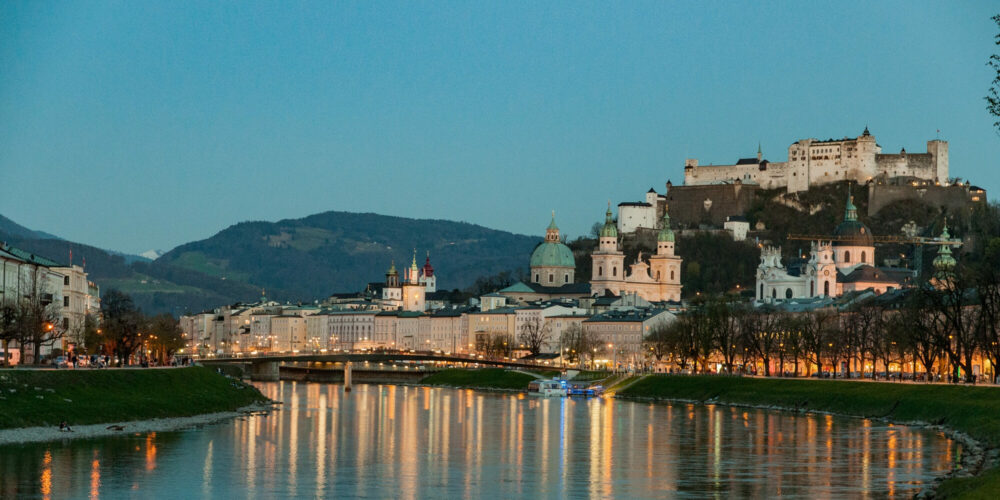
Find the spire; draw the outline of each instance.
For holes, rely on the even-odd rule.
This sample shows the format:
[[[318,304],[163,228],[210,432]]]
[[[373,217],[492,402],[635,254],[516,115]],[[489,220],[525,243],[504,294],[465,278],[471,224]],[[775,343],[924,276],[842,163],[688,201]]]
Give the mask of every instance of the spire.
[[[675,236],[670,226],[670,219],[668,211],[665,207],[664,215],[662,221],[662,227],[658,234],[657,242],[675,242]]]
[[[556,225],[555,218],[555,212],[553,209],[552,213],[552,217],[550,223],[546,230],[545,242],[559,242],[560,238],[558,226]]]
[[[608,202],[608,207],[606,213],[605,223],[600,233],[600,237],[603,238],[609,237],[612,238],[617,238],[618,234],[616,226],[613,219],[610,200]]]
[[[393,276],[398,275],[398,273],[394,265],[394,260],[392,260],[390,269],[387,272],[387,276],[391,275]]]
[[[845,214],[844,221],[857,221],[857,209],[853,202],[853,197],[851,194],[851,186],[849,183],[848,188],[848,196],[847,203],[845,209]]]
[[[409,281],[412,283],[418,283],[418,269],[416,261],[416,249],[414,248],[413,252],[413,256],[410,267],[409,272]]]
[[[933,265],[935,270],[935,276],[940,279],[944,279],[951,276],[957,263],[953,256],[950,244],[941,244],[938,249],[937,255],[933,261]],[[945,241],[951,240],[946,221],[939,239]]]
[[[759,163],[762,159],[762,154],[761,143],[759,142],[758,141],[757,159]]]

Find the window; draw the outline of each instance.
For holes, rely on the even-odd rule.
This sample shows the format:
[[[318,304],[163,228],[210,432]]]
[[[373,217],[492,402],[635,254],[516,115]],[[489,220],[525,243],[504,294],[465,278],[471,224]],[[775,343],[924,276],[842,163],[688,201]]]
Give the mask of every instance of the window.
[[[554,282],[554,275],[550,273],[548,277],[548,281],[551,283]]]
[[[814,296],[814,290],[815,286],[814,282],[811,281],[810,284],[810,288],[809,293],[810,297],[813,296]]]
[[[866,262],[866,252],[862,251],[861,255],[861,259],[862,263]]]
[[[825,281],[824,284],[824,294],[825,296],[829,296],[830,294],[830,283],[829,281]]]
[[[603,276],[603,267],[599,267],[598,270],[598,276]]]
[[[671,270],[670,275],[670,280],[673,281],[675,275],[673,270]]]
[[[776,298],[776,289],[772,289],[772,298]]]
[[[69,303],[70,299],[69,296],[64,296],[63,299],[63,307],[69,307]]]
[[[67,318],[63,318],[62,323],[62,327],[64,331],[67,331],[69,328],[69,319]]]
[[[845,251],[844,254],[843,261],[845,262],[849,262],[850,260],[850,251]]]
[[[660,281],[661,277],[661,275],[660,271],[657,271],[656,274],[656,280],[659,281]]]
[[[617,276],[617,269],[618,268],[614,267],[612,269],[612,276]]]
[[[568,274],[564,274],[564,283],[568,283],[569,277],[569,275]]]
[[[791,288],[787,288],[785,294],[785,298],[787,299],[791,299],[793,294]]]
[[[762,283],[760,286],[760,295],[763,299],[764,293],[764,286]]]
[[[540,275],[536,273],[535,275],[535,279],[534,280],[536,283],[540,281]]]
[[[64,286],[69,286],[70,284],[70,278],[69,276],[65,276],[64,279]]]

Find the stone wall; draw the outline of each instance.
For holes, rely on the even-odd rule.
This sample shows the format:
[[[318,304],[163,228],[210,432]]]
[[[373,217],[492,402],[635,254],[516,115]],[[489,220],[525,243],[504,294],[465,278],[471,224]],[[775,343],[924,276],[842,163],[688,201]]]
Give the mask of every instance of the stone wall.
[[[676,228],[693,228],[703,225],[721,227],[728,217],[734,215],[744,215],[752,205],[758,186],[738,183],[728,184],[681,186],[668,186],[666,195],[669,213],[672,221]]]
[[[897,201],[913,199],[935,207],[942,207],[950,211],[958,211],[970,207],[974,202],[969,185],[954,185],[950,186],[932,185],[894,185],[871,183],[869,189],[868,215],[873,216],[885,207]],[[985,192],[980,192],[979,203],[986,200]]]

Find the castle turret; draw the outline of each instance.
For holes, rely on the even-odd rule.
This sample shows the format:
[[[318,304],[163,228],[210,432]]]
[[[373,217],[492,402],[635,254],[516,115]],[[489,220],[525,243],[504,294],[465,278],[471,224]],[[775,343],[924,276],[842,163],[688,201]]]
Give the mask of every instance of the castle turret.
[[[618,247],[618,233],[617,228],[614,222],[610,202],[609,202],[606,214],[605,223],[600,232],[599,239],[599,248],[603,251],[617,251]]]

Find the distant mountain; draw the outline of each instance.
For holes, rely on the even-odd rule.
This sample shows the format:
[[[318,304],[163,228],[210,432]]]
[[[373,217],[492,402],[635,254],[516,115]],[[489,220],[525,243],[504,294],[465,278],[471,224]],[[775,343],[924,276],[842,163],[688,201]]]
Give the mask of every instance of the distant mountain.
[[[0,215],[0,234],[4,234],[15,237],[22,238],[49,239],[59,239],[58,237],[42,231],[32,230],[20,225],[8,218]]]
[[[51,237],[45,233],[31,230],[0,216],[0,240],[60,262],[67,262],[70,248],[76,264],[82,264],[85,258],[87,275],[105,291],[113,287],[130,294],[138,305],[148,312],[169,312],[176,315],[203,310],[240,301],[255,300],[264,289],[270,299],[311,302],[338,291],[361,291],[368,282],[383,280],[385,271],[393,261],[400,272],[411,263],[416,247],[418,266],[423,267],[425,255],[429,252],[437,276],[439,289],[465,288],[480,277],[527,266],[528,256],[540,238],[498,231],[471,224],[440,220],[420,220],[369,214],[328,212],[299,219],[270,222],[246,222],[234,225],[207,239],[182,245],[151,261],[142,256],[129,255]]]
[[[529,255],[539,238],[490,229],[473,224],[441,220],[413,219],[366,213],[331,212],[301,218],[270,222],[245,222],[234,225],[207,239],[182,245],[168,252],[155,261],[155,265],[171,265],[222,279],[267,289],[269,297],[272,289],[284,290],[299,300],[323,298],[333,292],[361,290],[367,283],[383,280],[385,272],[393,261],[400,272],[412,263],[415,248],[418,267],[422,266],[428,253],[435,268],[439,289],[463,288],[472,284],[478,277],[526,267]]]
[[[151,249],[146,251],[138,255],[151,261],[155,260],[164,254],[165,252],[161,250],[155,249]]]

